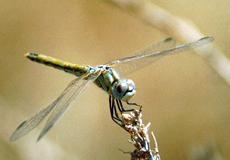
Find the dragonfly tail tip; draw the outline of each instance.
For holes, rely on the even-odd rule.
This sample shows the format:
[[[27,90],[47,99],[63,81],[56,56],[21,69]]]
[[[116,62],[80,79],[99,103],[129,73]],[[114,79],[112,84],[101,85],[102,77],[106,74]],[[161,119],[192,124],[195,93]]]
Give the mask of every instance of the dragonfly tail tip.
[[[29,53],[24,54],[25,57],[27,57],[31,54]]]

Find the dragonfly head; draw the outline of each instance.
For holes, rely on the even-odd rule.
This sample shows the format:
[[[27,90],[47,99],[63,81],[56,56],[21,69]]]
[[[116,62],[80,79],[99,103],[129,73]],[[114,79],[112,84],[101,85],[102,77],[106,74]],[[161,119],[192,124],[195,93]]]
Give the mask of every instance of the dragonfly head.
[[[112,86],[112,94],[113,94],[115,98],[120,99],[124,101],[129,101],[135,94],[136,93],[135,86],[134,82],[130,79],[124,79],[116,83]]]

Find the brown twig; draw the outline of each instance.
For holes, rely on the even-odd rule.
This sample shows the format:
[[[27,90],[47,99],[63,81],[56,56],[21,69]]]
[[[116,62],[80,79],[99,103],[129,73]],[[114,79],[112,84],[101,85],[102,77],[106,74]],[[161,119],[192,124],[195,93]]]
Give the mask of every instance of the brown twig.
[[[155,136],[154,136],[153,132],[151,132],[154,140],[155,146],[154,150],[151,150],[149,137],[148,132],[150,125],[150,123],[149,123],[145,126],[142,122],[142,118],[141,120],[142,115],[140,111],[136,110],[133,111],[128,113],[121,113],[122,123],[123,121],[122,126],[125,130],[129,132],[131,136],[131,140],[129,140],[130,143],[134,145],[136,149],[132,152],[123,152],[125,153],[129,153],[131,156],[131,160],[141,159],[156,160],[160,160],[160,156],[159,154],[158,147]]]

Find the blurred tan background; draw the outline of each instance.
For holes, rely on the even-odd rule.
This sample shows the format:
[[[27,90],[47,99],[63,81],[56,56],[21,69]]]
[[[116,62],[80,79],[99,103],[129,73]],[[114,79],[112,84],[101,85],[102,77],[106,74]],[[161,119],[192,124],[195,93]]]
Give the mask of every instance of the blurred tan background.
[[[22,2],[10,0],[0,2],[0,66],[1,70],[0,81],[0,124],[1,130],[0,159],[130,159],[129,155],[123,154],[119,149],[126,151],[133,151],[134,147],[126,141],[131,138],[127,133],[111,121],[109,110],[108,95],[96,86],[91,86],[72,106],[61,119],[40,142],[36,144],[36,139],[45,123],[43,123],[36,129],[16,142],[11,143],[7,142],[11,134],[22,121],[33,114],[39,109],[47,105],[61,93],[71,80],[76,77],[49,67],[34,63],[26,59],[23,55],[28,52],[34,52],[44,54],[74,63],[87,64],[94,66],[122,56],[126,56],[147,46],[171,36],[131,16],[111,3],[93,0],[85,1],[76,0],[58,1],[36,1],[26,0]],[[126,76],[133,79],[136,84],[137,94],[131,101],[143,105],[143,117],[144,123],[151,122],[150,130],[154,131],[159,147],[161,159],[190,159],[194,153],[201,154],[210,150],[221,155],[222,159],[229,159],[230,137],[230,87],[198,56],[191,51],[172,56],[168,56],[145,68]],[[230,59],[229,49],[230,37],[230,0],[215,1],[201,0],[174,0],[152,1],[160,7],[179,17],[190,20],[195,23],[204,35],[215,37],[214,44]]]

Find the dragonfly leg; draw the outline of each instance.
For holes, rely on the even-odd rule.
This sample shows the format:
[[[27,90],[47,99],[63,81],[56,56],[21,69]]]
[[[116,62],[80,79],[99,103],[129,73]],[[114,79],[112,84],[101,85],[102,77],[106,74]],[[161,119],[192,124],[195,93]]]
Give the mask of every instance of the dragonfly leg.
[[[136,109],[125,109],[123,105],[121,100],[117,99],[116,99],[110,95],[109,97],[110,111],[112,120],[120,126],[122,127],[123,120],[122,122],[122,120],[118,114],[117,108],[119,110],[121,114],[124,112],[131,112],[135,110]],[[125,102],[129,105],[134,105],[140,107],[139,112],[141,112],[141,110],[142,106],[135,103],[133,103]]]
[[[117,112],[117,111],[116,107],[118,106],[116,106],[114,98],[113,99],[111,95],[109,98],[110,107],[110,111],[112,120],[120,126],[121,126],[122,121]]]
[[[129,105],[134,105],[139,107],[139,109],[140,107],[139,112],[143,111],[140,109],[142,109],[142,105],[138,105],[137,103],[131,103],[127,101],[126,103]]]
[[[118,108],[122,114],[122,112],[127,112],[134,111],[134,109],[128,109],[128,110],[124,108],[124,107],[121,100],[116,99],[117,104]]]

